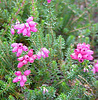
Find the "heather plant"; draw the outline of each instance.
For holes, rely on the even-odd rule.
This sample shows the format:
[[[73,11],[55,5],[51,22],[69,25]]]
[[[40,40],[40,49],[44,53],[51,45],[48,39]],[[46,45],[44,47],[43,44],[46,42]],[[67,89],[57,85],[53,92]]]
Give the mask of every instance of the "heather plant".
[[[3,100],[94,100],[98,98],[98,51],[97,44],[98,46],[98,29],[97,16],[98,2],[95,0],[36,0],[1,0],[0,3],[0,98]]]

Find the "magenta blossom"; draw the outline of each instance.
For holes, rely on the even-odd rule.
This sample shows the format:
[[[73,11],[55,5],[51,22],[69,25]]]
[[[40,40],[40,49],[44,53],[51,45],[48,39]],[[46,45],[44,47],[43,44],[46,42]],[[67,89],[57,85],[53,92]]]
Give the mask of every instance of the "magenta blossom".
[[[18,58],[17,60],[20,61],[17,66],[19,68],[23,67],[22,66],[27,64],[28,62],[33,63],[34,61],[37,57],[36,55],[33,55],[33,49],[30,49],[28,53],[28,54],[23,57]]]
[[[14,28],[11,28],[11,34],[13,34],[14,36],[15,32]]]
[[[33,20],[33,17],[32,16],[28,18],[27,21],[28,23]]]
[[[44,57],[48,57],[49,51],[49,50],[44,47],[45,48],[41,48],[41,49],[37,54],[37,58],[40,59],[41,57],[46,58]]]
[[[22,43],[14,43],[10,45],[13,47],[12,52],[17,52],[16,56],[19,57],[22,53],[22,51],[28,51],[27,45],[26,47],[24,44],[24,47]]]
[[[50,1],[52,0],[47,0],[48,3],[52,2]]]
[[[21,74],[21,71],[19,71],[15,72],[15,74],[17,77],[13,79],[13,83],[15,83],[19,81],[20,81],[20,85],[22,88],[27,80],[27,77],[25,76],[27,76],[32,72],[30,70],[26,70],[24,73],[24,75]]]
[[[26,22],[27,23],[21,23],[23,24],[18,23],[17,22],[15,26],[14,24],[14,28],[11,28],[11,32],[14,36],[15,31],[14,30],[16,29],[18,34],[21,34],[22,32],[23,36],[27,36],[30,37],[31,36],[31,32],[37,32],[37,30],[36,25],[38,24],[33,21],[33,17],[32,16],[28,18]]]
[[[43,88],[43,93],[44,95],[47,91],[48,94],[48,90],[44,87]]]
[[[92,70],[94,74],[98,72],[98,60],[97,63],[96,62]]]
[[[90,45],[89,44],[81,43],[83,44],[79,43],[77,46],[77,47],[74,51],[74,53],[70,55],[72,59],[78,60],[81,64],[84,60],[84,59],[89,60],[93,60],[93,56],[91,55],[94,53],[91,49],[90,51]]]

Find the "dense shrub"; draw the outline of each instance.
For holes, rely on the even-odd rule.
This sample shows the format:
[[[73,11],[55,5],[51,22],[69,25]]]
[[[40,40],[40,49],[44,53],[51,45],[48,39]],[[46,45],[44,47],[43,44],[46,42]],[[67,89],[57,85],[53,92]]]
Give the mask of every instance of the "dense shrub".
[[[94,0],[1,0],[0,3],[0,96],[1,100],[94,100],[98,98],[98,60],[97,62],[98,56],[98,20],[95,20],[98,18],[97,13],[98,5],[98,1]],[[85,49],[85,52],[81,51],[81,49]],[[18,28],[14,27],[18,24]],[[28,18],[32,18],[29,20],[28,22]],[[13,43],[17,43],[14,46]],[[83,46],[78,46],[81,44]],[[21,49],[20,47],[21,44]],[[25,59],[25,64],[24,62]]]

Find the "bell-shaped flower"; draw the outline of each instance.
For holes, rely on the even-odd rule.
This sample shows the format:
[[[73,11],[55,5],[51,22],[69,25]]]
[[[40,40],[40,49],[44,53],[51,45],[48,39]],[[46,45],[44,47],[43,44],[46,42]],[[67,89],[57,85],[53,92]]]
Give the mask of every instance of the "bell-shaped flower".
[[[41,57],[45,58],[48,57],[49,51],[49,50],[44,47],[45,48],[41,48],[41,49],[37,54],[37,58],[40,59]]]
[[[14,28],[11,28],[11,34],[13,34],[14,36],[15,32]]]
[[[47,91],[48,94],[48,90],[44,87],[43,88],[43,93],[44,95]]]
[[[74,50],[75,54],[79,54],[80,53],[79,49],[76,49]]]
[[[28,22],[33,21],[33,17],[32,16],[27,19],[27,23],[30,23]]]
[[[16,71],[18,72],[15,72],[16,77],[17,76],[21,75],[21,71]]]
[[[77,60],[75,59],[79,59],[78,58],[77,54],[73,53],[69,56],[71,56],[71,58]]]
[[[25,45],[24,47],[22,43],[14,43],[10,45],[13,47],[12,52],[17,52],[16,56],[19,57],[22,53],[22,51],[28,51],[28,49]]]
[[[24,73],[25,76],[29,75],[31,72],[30,70],[26,70]]]
[[[52,0],[47,0],[48,3],[52,2],[50,1]]]
[[[26,36],[28,31],[27,31],[26,27],[22,32],[24,37],[25,36]]]
[[[49,50],[45,48],[41,48],[42,51],[46,57],[48,57],[49,51]]]
[[[78,55],[78,59],[82,59],[82,54],[80,52]]]
[[[18,63],[17,67],[20,68],[25,64],[23,63],[22,61]]]
[[[32,56],[33,54],[33,49],[30,49],[28,52],[28,56]]]
[[[14,29],[20,29],[20,23],[19,23],[15,25],[14,24]]]
[[[21,71],[19,71],[15,72],[15,74],[17,77],[13,79],[13,83],[19,82],[20,80],[20,86],[23,87],[24,86],[26,81],[27,81],[27,77],[25,76],[27,76],[32,72],[30,70],[26,70],[24,73],[24,75],[21,74]]]
[[[37,28],[35,27],[30,27],[30,31],[35,32],[37,32]]]
[[[97,63],[96,62],[92,70],[94,74],[97,73],[98,73],[98,60]]]
[[[34,27],[38,24],[33,21],[30,21],[29,23],[30,27]]]
[[[37,59],[40,59],[42,55],[43,54],[39,51],[37,54]]]

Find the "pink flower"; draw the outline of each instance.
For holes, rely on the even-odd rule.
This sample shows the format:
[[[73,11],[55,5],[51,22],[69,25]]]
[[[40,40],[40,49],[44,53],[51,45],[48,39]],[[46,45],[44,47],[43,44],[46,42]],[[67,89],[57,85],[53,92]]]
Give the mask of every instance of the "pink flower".
[[[24,37],[25,36],[31,37],[29,36],[31,36],[31,32],[37,32],[37,30],[36,25],[38,24],[33,21],[33,17],[32,16],[28,18],[26,22],[27,23],[21,23],[23,24],[18,23],[17,22],[15,26],[14,24],[14,28],[11,28],[11,32],[14,36],[15,31],[14,33],[14,29],[16,29],[18,34],[22,33]]]
[[[20,23],[16,23],[18,24],[14,25],[14,29],[20,29]]]
[[[44,87],[43,88],[43,93],[44,95],[47,91],[48,94],[48,90]]]
[[[19,28],[17,31],[18,34],[22,33],[22,32]]]
[[[32,56],[33,54],[33,49],[30,49],[28,53],[28,56]]]
[[[76,60],[77,58],[78,60],[78,55],[74,53],[73,53],[69,56],[71,56],[71,58]]]
[[[49,49],[48,51],[45,47],[40,49],[42,50],[42,51],[46,57],[48,57],[49,51]]]
[[[79,52],[78,57],[79,60],[82,59],[82,54],[80,53]]]
[[[37,58],[40,59],[42,55],[42,52],[39,51],[37,54]]]
[[[94,74],[98,72],[98,60],[97,63],[96,62],[92,70]]]
[[[22,32],[24,37],[25,36],[26,36],[28,31],[27,31],[26,27]]]
[[[22,66],[27,64],[28,62],[33,63],[34,61],[37,57],[37,55],[33,55],[33,49],[31,49],[27,52],[29,53],[23,57],[18,58],[17,60],[20,61],[17,66],[19,68],[23,67]]]
[[[20,29],[23,30],[24,30],[26,26],[23,22],[23,24],[20,24]],[[18,29],[19,29],[19,28],[18,27]]]
[[[28,22],[33,21],[33,17],[32,16],[27,19],[27,23],[30,23]]]
[[[35,32],[37,32],[37,28],[34,27],[30,27],[30,31]]]
[[[22,43],[14,43],[10,45],[13,47],[12,52],[17,52],[16,56],[19,57],[22,53],[22,51],[28,51],[28,49],[25,45],[24,47]]]
[[[32,72],[30,70],[26,70],[24,73],[24,75],[21,74],[21,71],[19,71],[15,72],[15,74],[17,77],[13,79],[13,83],[15,83],[19,81],[20,81],[20,85],[22,88],[27,80],[27,77],[25,76],[27,76]]]
[[[38,24],[33,21],[30,21],[29,24],[30,27],[34,27]]]
[[[14,36],[15,32],[14,28],[11,28],[11,34],[13,34]]]
[[[90,45],[89,44],[81,43],[83,44],[79,43],[77,46],[77,47],[74,51],[74,53],[70,55],[72,59],[78,60],[81,64],[84,60],[84,59],[89,60],[93,60],[93,56],[91,55],[94,53],[91,49],[90,51]]]
[[[52,2],[50,1],[52,0],[47,0],[48,3]]]
[[[26,70],[24,73],[25,76],[29,75],[31,72],[30,70]]]
[[[16,71],[18,72],[15,72],[16,77],[17,76],[21,75],[21,71]]]
[[[25,64],[23,63],[22,61],[18,63],[17,67],[20,68]]]
[[[49,51],[49,50],[44,47],[45,48],[41,48],[41,49],[37,54],[37,58],[40,59],[41,57],[46,58],[44,57],[48,57]]]

